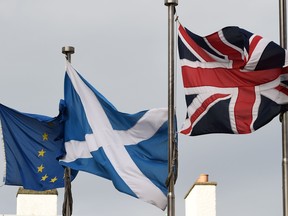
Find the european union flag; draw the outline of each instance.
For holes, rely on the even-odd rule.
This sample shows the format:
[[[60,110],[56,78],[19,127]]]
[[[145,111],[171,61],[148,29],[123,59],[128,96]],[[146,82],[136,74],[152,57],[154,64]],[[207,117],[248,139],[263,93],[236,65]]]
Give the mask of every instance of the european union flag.
[[[15,185],[22,186],[26,189],[39,190],[39,191],[64,187],[64,167],[59,164],[57,158],[65,154],[64,144],[63,139],[64,123],[62,119],[64,107],[62,103],[60,105],[60,112],[58,116],[54,118],[40,115],[22,113],[0,104],[0,117],[2,128],[6,166],[6,176],[4,176],[4,181],[5,185]],[[78,172],[72,170],[71,179],[72,181]]]

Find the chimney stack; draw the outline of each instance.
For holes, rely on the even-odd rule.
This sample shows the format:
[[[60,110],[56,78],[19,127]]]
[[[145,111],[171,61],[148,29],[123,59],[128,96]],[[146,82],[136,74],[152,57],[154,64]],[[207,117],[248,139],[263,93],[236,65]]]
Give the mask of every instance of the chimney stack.
[[[56,189],[43,191],[38,191],[28,190],[21,188],[19,188],[17,195],[17,216],[49,216],[57,216],[57,199],[58,193]]]
[[[209,182],[208,178],[208,174],[201,174],[194,184],[193,185],[185,197],[185,216],[216,216],[216,189],[217,183],[215,182]]]

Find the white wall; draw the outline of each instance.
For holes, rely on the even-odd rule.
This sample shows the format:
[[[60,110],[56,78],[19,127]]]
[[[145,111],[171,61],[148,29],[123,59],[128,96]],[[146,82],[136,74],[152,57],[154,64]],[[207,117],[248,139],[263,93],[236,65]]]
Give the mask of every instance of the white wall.
[[[194,184],[193,185],[185,197],[185,216],[216,216],[216,189],[217,183],[215,182],[209,182],[208,179],[208,174],[201,174]]]
[[[19,216],[57,216],[57,192],[48,194],[50,193],[42,193],[22,189],[17,195],[17,202],[16,215]]]
[[[185,215],[188,216],[216,216],[216,185],[214,184],[210,184],[206,183],[208,184],[195,184],[194,186],[188,195],[185,200]]]

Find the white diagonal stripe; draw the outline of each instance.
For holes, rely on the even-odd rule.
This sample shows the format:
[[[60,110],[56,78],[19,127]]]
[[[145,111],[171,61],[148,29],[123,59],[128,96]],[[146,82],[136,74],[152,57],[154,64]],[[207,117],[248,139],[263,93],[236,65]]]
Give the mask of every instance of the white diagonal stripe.
[[[267,40],[262,38],[257,44],[252,54],[251,55],[249,60],[246,64],[244,68],[245,70],[254,71],[265,49],[270,42],[270,41]],[[249,39],[249,43],[251,43],[256,35],[254,35]]]
[[[137,132],[139,128],[144,132],[141,123],[148,115],[144,115],[140,121],[140,125],[136,124],[129,133],[120,132],[114,131],[101,105],[97,99],[94,93],[80,78],[76,72],[68,62],[67,64],[67,72],[76,91],[81,99],[87,118],[89,124],[92,129],[93,133],[85,136],[86,142],[88,148],[81,153],[83,153],[90,158],[90,152],[94,151],[101,147],[102,147],[105,153],[109,159],[112,165],[118,174],[123,180],[138,197],[138,198],[150,203],[154,204],[162,209],[166,208],[166,197],[159,188],[154,185],[139,169],[133,161],[124,146],[121,140],[123,135],[125,140],[133,141],[133,132]],[[140,137],[135,140],[135,144],[141,140],[147,139],[151,137],[167,119],[163,118],[161,123],[158,117],[156,118],[153,110],[151,113],[148,113],[149,121],[154,122],[153,130],[149,131],[148,135]],[[75,151],[69,148],[82,148],[84,143],[77,143],[77,141],[73,141],[65,144],[66,151]],[[163,109],[162,111],[167,115],[167,110]],[[73,144],[73,147],[69,146]]]

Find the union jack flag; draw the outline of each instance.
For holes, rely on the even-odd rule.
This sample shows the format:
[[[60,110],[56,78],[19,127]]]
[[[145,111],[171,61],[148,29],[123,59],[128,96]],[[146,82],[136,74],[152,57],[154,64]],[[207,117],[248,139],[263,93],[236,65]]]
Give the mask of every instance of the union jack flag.
[[[284,109],[283,105],[288,103],[288,73],[287,64],[288,60],[287,51],[275,43],[238,27],[227,27],[210,35],[203,37],[197,35],[191,32],[186,28],[179,24],[178,33],[178,46],[182,72],[182,76],[185,93],[187,109],[187,116],[180,133],[192,136],[213,133],[227,133],[244,134],[253,132],[268,123]]]

